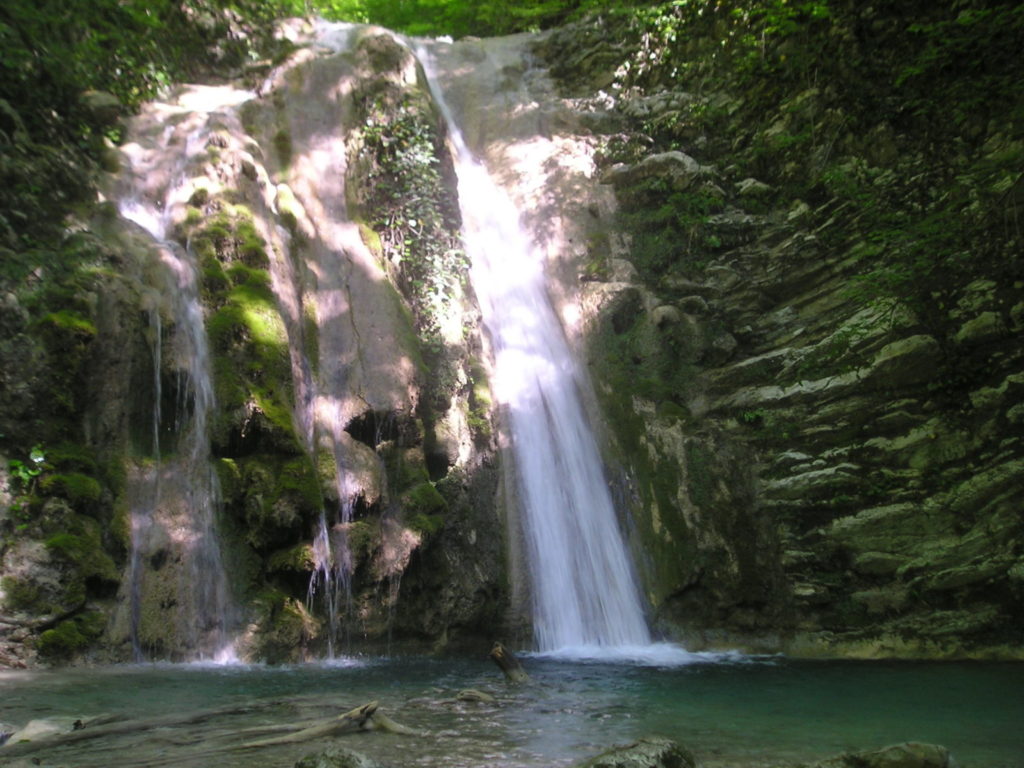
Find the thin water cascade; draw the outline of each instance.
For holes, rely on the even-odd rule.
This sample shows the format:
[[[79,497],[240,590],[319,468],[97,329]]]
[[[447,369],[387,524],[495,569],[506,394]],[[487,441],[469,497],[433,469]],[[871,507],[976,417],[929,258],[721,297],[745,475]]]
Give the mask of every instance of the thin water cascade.
[[[216,529],[216,516],[221,504],[221,492],[210,449],[209,421],[215,405],[211,358],[204,321],[195,254],[166,237],[173,209],[184,193],[185,165],[204,148],[208,129],[202,120],[199,126],[185,129],[184,152],[170,151],[171,142],[181,139],[170,126],[127,147],[126,154],[131,163],[126,189],[117,201],[120,214],[148,231],[160,259],[156,304],[149,313],[153,341],[154,394],[151,465],[142,469],[132,484],[130,565],[127,573],[130,610],[130,640],[135,660],[142,660],[157,637],[172,657],[227,662],[234,660],[231,632],[236,622]],[[161,371],[168,366],[177,372],[177,401],[174,411],[175,451],[164,455],[169,447],[161,442]],[[145,184],[154,177],[164,182],[153,189]],[[165,311],[170,322],[165,328],[159,316]],[[163,338],[165,329],[170,333],[165,346]]]
[[[546,290],[543,259],[520,224],[520,212],[466,144],[431,65],[431,53],[422,45],[417,53],[427,70],[432,93],[446,120],[454,151],[466,251],[471,259],[471,279],[491,341],[495,360],[494,386],[497,399],[507,410],[520,495],[531,581],[535,641],[540,651],[582,655],[649,645],[651,640],[633,571],[608,488],[596,442],[585,414],[580,394],[582,372],[576,364]]]

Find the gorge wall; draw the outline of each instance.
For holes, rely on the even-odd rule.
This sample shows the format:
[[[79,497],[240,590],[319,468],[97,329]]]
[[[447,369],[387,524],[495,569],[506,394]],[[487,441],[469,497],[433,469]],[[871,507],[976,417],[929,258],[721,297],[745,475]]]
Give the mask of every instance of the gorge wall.
[[[713,647],[872,657],[1020,657],[1024,566],[1021,331],[1024,320],[1019,240],[1021,125],[993,103],[931,132],[854,76],[862,58],[884,67],[886,43],[906,31],[897,14],[823,20],[836,51],[789,79],[752,75],[748,60],[721,54],[735,22],[724,16],[689,18],[682,4],[667,21],[605,15],[536,36],[464,41],[437,48],[439,73],[468,142],[519,205],[549,265],[551,297],[594,384],[583,396],[604,444],[608,478],[658,633],[696,650]],[[208,339],[215,406],[208,425],[221,553],[245,658],[288,662],[342,648],[414,640],[433,648],[499,634],[528,643],[527,599],[514,516],[513,470],[499,451],[505,433],[488,386],[489,356],[458,244],[458,207],[444,128],[412,53],[382,29],[364,28],[312,43],[296,23],[285,32],[297,44],[285,61],[233,87],[184,87],[131,119],[124,146],[109,150],[105,200],[76,215],[60,258],[77,265],[68,277],[40,268],[25,286],[6,286],[0,311],[1,663],[131,658],[133,638],[148,658],[188,658],[202,649],[179,621],[198,536],[178,519],[188,493],[167,479],[198,411],[195,376],[184,357],[186,329],[174,306],[176,248],[192,254]],[[120,214],[113,202],[136,197],[164,224],[165,244]],[[759,52],[761,65],[795,53],[792,40]],[[856,84],[878,101],[855,109]],[[141,519],[148,543],[133,567]],[[148,573],[134,613],[131,590]]]

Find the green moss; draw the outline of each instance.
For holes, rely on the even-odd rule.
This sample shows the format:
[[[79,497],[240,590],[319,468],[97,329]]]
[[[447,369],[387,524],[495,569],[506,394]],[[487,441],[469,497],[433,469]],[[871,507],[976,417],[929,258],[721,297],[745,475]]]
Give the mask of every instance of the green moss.
[[[25,581],[11,576],[4,576],[1,582],[4,594],[4,603],[11,610],[29,610],[40,607],[39,602],[41,598],[41,593],[39,587],[29,581]]]
[[[228,267],[225,272],[231,284],[237,286],[245,286],[254,291],[270,290],[270,274],[263,268],[254,268],[247,264],[235,263]]]
[[[251,267],[265,269],[269,267],[269,259],[267,255],[265,242],[258,232],[252,219],[244,218],[238,221],[235,233],[238,239],[237,251],[243,262]]]
[[[61,310],[56,312],[46,314],[40,320],[40,324],[47,325],[55,329],[84,337],[94,337],[98,331],[91,320],[72,310]]]
[[[361,239],[371,253],[379,261],[383,261],[385,254],[382,240],[379,233],[363,221],[358,221],[358,228]]]
[[[428,538],[438,532],[443,528],[445,519],[442,515],[417,513],[407,518],[406,523],[407,527],[423,536],[423,538]]]
[[[291,547],[273,552],[267,559],[267,572],[272,573],[286,572],[297,573],[310,573],[314,568],[313,550],[309,543],[302,543]]]
[[[42,478],[40,485],[41,490],[48,494],[63,496],[76,506],[84,506],[94,503],[100,499],[102,492],[102,485],[93,478],[80,473],[70,473],[68,474],[50,474]]]
[[[446,510],[447,505],[444,499],[431,482],[422,482],[401,495],[401,504],[409,515],[427,515]]]
[[[285,460],[278,454],[261,453],[248,455],[236,461],[240,476],[237,481],[239,492],[232,502],[244,511],[244,538],[254,547],[262,551],[299,539],[302,530],[315,518],[322,505],[319,482],[312,464],[305,456]]]
[[[66,523],[72,532],[64,532],[53,535],[45,541],[46,548],[67,562],[76,566],[76,573],[70,575],[71,580],[97,578],[110,583],[116,583],[119,579],[119,572],[113,560],[103,549],[100,528],[94,520],[77,515]]]
[[[365,520],[359,520],[348,524],[346,531],[347,542],[351,553],[356,562],[368,556],[375,545],[377,527]]]
[[[102,634],[106,621],[105,617],[100,612],[88,612],[74,618],[62,621],[53,628],[42,632],[37,642],[38,651],[44,657],[65,659],[85,649]]]
[[[205,295],[209,297],[218,296],[228,290],[231,284],[223,267],[213,251],[206,253],[200,253],[200,284]]]
[[[63,470],[72,469],[94,474],[98,467],[93,450],[89,447],[74,443],[65,442],[47,449],[46,454],[48,462]]]
[[[68,657],[88,646],[89,640],[80,630],[78,624],[73,620],[68,620],[60,623],[53,628],[45,631],[40,635],[37,645],[40,654],[49,657]]]
[[[217,460],[215,467],[220,485],[223,498],[230,500],[240,493],[242,487],[242,483],[241,472],[235,460],[231,458],[224,457]]]
[[[402,492],[425,483],[429,483],[429,474],[422,455],[419,451],[412,451],[404,449],[396,445],[381,445],[378,450],[383,461],[390,488],[396,492]]]
[[[283,492],[290,492],[296,494],[303,502],[307,508],[312,510],[319,509],[323,501],[318,478],[312,464],[307,457],[304,456],[285,462],[278,476],[278,488]]]

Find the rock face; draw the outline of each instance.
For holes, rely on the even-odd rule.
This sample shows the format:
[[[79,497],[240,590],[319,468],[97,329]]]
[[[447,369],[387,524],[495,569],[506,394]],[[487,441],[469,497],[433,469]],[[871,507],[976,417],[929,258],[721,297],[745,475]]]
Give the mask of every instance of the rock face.
[[[444,143],[413,54],[382,29],[365,28],[348,40],[307,41],[262,85],[262,96],[230,87],[184,86],[129,121],[118,174],[105,183],[106,204],[77,226],[87,272],[72,274],[27,308],[14,290],[0,293],[2,378],[3,433],[15,450],[4,457],[2,570],[0,657],[8,665],[81,658],[193,658],[213,655],[230,635],[240,656],[272,662],[295,661],[350,645],[409,640],[438,646],[501,625],[507,604],[500,516],[498,467],[481,339],[456,246],[459,221]],[[117,115],[99,93],[89,103]]]
[[[659,628],[694,648],[736,645],[826,655],[937,657],[1020,656],[1021,636],[1013,618],[1021,597],[1022,520],[1015,495],[1024,478],[1018,393],[1024,356],[1020,341],[1019,270],[1012,286],[986,276],[1002,267],[979,254],[976,272],[948,278],[920,302],[910,286],[901,293],[862,291],[866,273],[877,276],[880,221],[864,232],[865,197],[853,202],[835,185],[808,205],[798,184],[822,161],[836,172],[872,179],[877,190],[905,189],[913,183],[898,176],[927,170],[925,161],[898,153],[916,151],[915,134],[892,134],[869,145],[840,134],[829,158],[808,165],[788,147],[792,134],[835,124],[840,82],[829,91],[784,91],[778,106],[756,111],[757,85],[703,57],[716,35],[695,19],[680,49],[701,97],[688,92],[689,76],[629,63],[652,43],[628,23],[593,20],[547,34],[536,47],[557,77],[564,104],[582,114],[566,125],[585,125],[597,135],[598,180],[614,188],[619,213],[597,224],[579,270],[584,345],[609,433],[609,459],[623,507],[631,508],[635,554]],[[979,139],[960,163],[990,162],[991,146]],[[974,214],[966,208],[941,213],[967,223]]]
[[[595,18],[533,38],[467,39],[449,47],[464,86],[452,103],[468,142],[519,205],[548,266],[551,298],[593,381],[583,397],[604,443],[607,473],[657,630],[694,648],[720,646],[855,656],[1020,657],[1019,607],[1024,596],[1024,525],[1017,496],[1024,479],[1024,306],[1019,258],[1009,223],[1020,216],[1016,129],[992,104],[988,121],[962,116],[940,141],[902,112],[875,114],[897,97],[851,92],[846,62],[872,60],[883,49],[832,58],[831,82],[750,76],[751,67],[797,59],[774,43],[741,60],[722,53],[725,21],[709,11],[666,42],[626,15]],[[290,662],[352,642],[410,639],[439,645],[500,627],[529,637],[523,554],[504,530],[515,492],[490,398],[486,341],[466,285],[451,160],[421,70],[411,52],[381,29],[336,30],[299,48],[252,92],[228,87],[186,87],[128,121],[119,174],[107,179],[104,202],[78,215],[54,263],[0,290],[0,663],[11,667],[49,659],[203,656],[197,640],[166,628],[196,596],[183,588],[213,527],[232,614],[210,621],[235,627],[245,657]],[[883,16],[868,31],[860,14],[836,3],[827,34],[843,51],[907,26]],[[196,466],[204,471],[211,525],[181,523],[194,505]],[[103,94],[92,94],[89,108],[116,122],[119,108]],[[196,296],[188,315],[174,299],[187,282]],[[852,109],[863,95],[872,123]],[[206,344],[204,376],[192,363]]]

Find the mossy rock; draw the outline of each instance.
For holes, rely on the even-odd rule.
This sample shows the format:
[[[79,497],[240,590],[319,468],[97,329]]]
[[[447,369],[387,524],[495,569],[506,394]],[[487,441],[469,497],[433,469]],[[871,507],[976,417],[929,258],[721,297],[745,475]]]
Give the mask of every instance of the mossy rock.
[[[406,526],[411,530],[419,534],[425,539],[430,537],[437,533],[444,527],[445,517],[439,514],[429,514],[417,513],[407,518],[405,522]]]
[[[320,634],[320,623],[306,609],[302,603],[275,590],[270,590],[262,594],[257,600],[258,609],[261,615],[257,622],[258,629],[255,652],[259,659],[270,664],[292,663],[302,660],[303,650]]]
[[[54,447],[48,448],[46,452],[47,462],[64,471],[71,470],[81,471],[87,474],[95,474],[99,468],[93,449],[77,443],[64,442]]]
[[[29,581],[20,579],[10,576],[4,576],[1,582],[4,595],[4,605],[11,610],[32,610],[44,613],[49,611],[40,610],[41,591],[39,586]]]
[[[431,482],[423,482],[411,488],[401,495],[401,504],[406,513],[411,516],[422,515],[429,515],[447,510],[447,503]]]
[[[407,449],[391,444],[379,446],[378,450],[382,457],[390,486],[392,490],[400,493],[406,490],[420,485],[429,481],[429,476],[423,451],[417,448]]]
[[[83,339],[90,339],[96,336],[97,330],[95,325],[90,319],[75,311],[64,309],[44,315],[39,322],[39,326],[52,332],[56,332]]]
[[[93,478],[81,473],[71,473],[67,474],[49,474],[40,479],[40,489],[47,494],[62,496],[77,508],[86,508],[100,499],[102,492],[102,485]]]
[[[269,454],[258,454],[239,459],[237,463],[239,490],[233,500],[243,508],[245,539],[258,549],[296,539],[302,530],[319,512],[322,506],[319,482],[313,467],[307,458],[301,457],[282,461],[280,456]]]
[[[267,573],[308,573],[313,572],[315,565],[312,546],[308,543],[303,543],[284,549],[275,551],[267,559]]]
[[[240,280],[222,297],[223,303],[210,317],[207,328],[214,353],[214,381],[220,409],[214,436],[223,443],[232,434],[251,433],[254,419],[260,432],[266,434],[275,447],[300,454],[301,448],[294,432],[291,408],[292,396],[292,380],[287,333],[265,272],[238,263],[229,269],[230,280]]]
[[[53,659],[67,659],[89,647],[102,633],[106,620],[105,616],[98,612],[88,612],[77,617],[60,622],[56,626],[41,633],[37,641],[37,648],[41,656]]]
[[[74,566],[74,572],[68,576],[72,581],[97,580],[111,584],[116,584],[120,578],[119,570],[111,557],[105,550],[103,546],[101,525],[95,520],[80,514],[75,514],[61,522],[65,529],[46,538],[45,545],[48,550],[68,564]]]
[[[378,540],[378,527],[365,520],[360,520],[349,523],[346,528],[346,540],[354,561],[357,565],[360,561],[365,559],[370,555]]]

